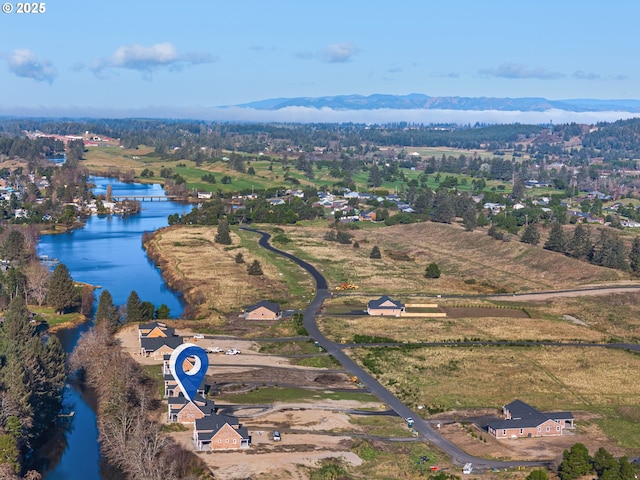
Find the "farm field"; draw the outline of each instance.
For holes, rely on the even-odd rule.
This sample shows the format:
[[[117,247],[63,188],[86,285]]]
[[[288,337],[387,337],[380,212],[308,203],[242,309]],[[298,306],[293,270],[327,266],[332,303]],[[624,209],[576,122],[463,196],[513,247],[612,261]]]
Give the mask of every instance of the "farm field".
[[[640,366],[640,356],[625,351],[601,348],[551,347],[437,347],[427,348],[401,347],[352,349],[351,355],[374,375],[390,390],[414,408],[424,404],[432,411],[462,410],[468,408],[498,408],[515,399],[521,399],[544,411],[588,411],[596,416],[591,422],[598,425],[621,446],[636,454],[640,453],[640,427],[637,422],[640,411],[636,405],[640,389],[635,373]]]

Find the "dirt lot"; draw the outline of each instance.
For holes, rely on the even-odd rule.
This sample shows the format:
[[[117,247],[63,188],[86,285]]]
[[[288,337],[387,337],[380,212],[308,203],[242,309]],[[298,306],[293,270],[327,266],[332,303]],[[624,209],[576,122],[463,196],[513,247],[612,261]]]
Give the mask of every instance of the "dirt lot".
[[[277,478],[304,479],[308,476],[300,466],[312,466],[324,458],[341,458],[353,465],[360,465],[363,461],[349,449],[352,441],[350,434],[362,431],[359,427],[351,424],[346,410],[351,409],[380,407],[379,402],[371,403],[326,400],[318,403],[285,404],[275,403],[271,409],[245,408],[235,412],[252,437],[252,447],[248,450],[208,453],[204,452],[197,454],[215,471],[216,479],[244,479],[262,475],[266,478]],[[217,383],[256,383],[277,380],[281,383],[302,386],[334,388],[353,388],[346,374],[289,365],[287,358],[257,353],[254,342],[226,337],[209,337],[193,342],[205,348],[217,346],[224,349],[233,348],[240,349],[242,353],[236,356],[220,354],[210,354],[209,374]],[[149,365],[161,363],[155,359],[139,356],[137,329],[133,326],[118,333],[118,337],[124,350],[141,363]],[[192,431],[172,433],[175,439],[189,449],[193,450]],[[272,440],[272,432],[277,429],[282,432],[282,439],[279,443]],[[177,330],[178,334],[192,338],[194,332]],[[349,432],[341,435],[335,432]]]

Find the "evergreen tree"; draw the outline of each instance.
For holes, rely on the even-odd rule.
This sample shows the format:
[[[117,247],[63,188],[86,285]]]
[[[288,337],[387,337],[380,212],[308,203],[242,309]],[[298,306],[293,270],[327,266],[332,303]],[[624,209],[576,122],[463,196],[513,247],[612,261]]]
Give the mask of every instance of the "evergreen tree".
[[[572,257],[580,259],[586,259],[589,255],[593,247],[593,244],[591,240],[589,229],[581,223],[578,223],[575,228],[571,239],[568,246],[569,253]]]
[[[336,241],[341,244],[351,244],[352,242],[352,235],[348,232],[344,230],[339,230],[337,233],[336,237]]]
[[[249,275],[256,276],[258,276],[263,275],[263,271],[260,263],[258,260],[254,260],[252,264],[249,266],[247,271]]]
[[[465,230],[470,232],[474,230],[478,225],[477,218],[477,213],[475,208],[466,208],[463,213],[462,217],[463,223]]]
[[[606,470],[619,470],[619,465],[618,461],[614,458],[612,454],[602,447],[600,447],[596,452],[593,457],[593,467],[595,471],[600,479]]]
[[[141,303],[141,305],[140,309],[142,321],[148,321],[153,319],[154,315],[155,307],[151,302],[145,301]]]
[[[371,260],[372,259],[381,259],[381,252],[378,246],[377,245],[372,248],[370,255]]]
[[[549,237],[544,245],[544,249],[556,252],[566,252],[566,240],[564,232],[561,224],[555,221],[552,225]]]
[[[215,242],[221,244],[228,245],[232,244],[230,233],[229,225],[226,220],[220,220],[218,225],[218,229],[214,239]]]
[[[541,470],[537,469],[539,470],[534,470],[527,476],[525,480],[548,480],[548,476],[547,473],[543,470]]]
[[[24,235],[18,230],[9,230],[2,244],[2,254],[3,258],[19,266],[26,256]]]
[[[433,201],[433,205],[430,216],[432,221],[443,223],[451,223],[455,216],[455,205],[452,197],[446,189],[442,189],[437,192]]]
[[[619,459],[619,463],[618,478],[620,480],[636,480],[636,470],[632,464],[629,461],[628,457],[624,456]]]
[[[622,239],[610,229],[600,229],[600,237],[594,249],[591,261],[595,264],[606,267],[625,270],[627,268],[625,248]]]
[[[565,450],[563,453],[563,460],[559,467],[558,474],[561,480],[572,480],[578,478],[591,472],[592,470],[591,458],[585,445],[581,443],[577,443],[570,448],[570,450]]]
[[[631,271],[635,273],[640,273],[640,237],[635,237],[632,244],[631,250],[629,256],[629,262]]]
[[[531,223],[526,226],[524,230],[521,238],[521,242],[526,243],[533,245],[537,245],[540,241],[540,234],[537,227],[536,223]]]
[[[72,279],[67,268],[64,264],[60,263],[54,270],[50,280],[47,296],[47,303],[55,309],[56,313],[62,314],[68,309],[73,306],[77,298],[77,293]]]
[[[126,323],[138,323],[143,321],[142,310],[142,303],[137,293],[133,289],[128,298],[126,306]]]
[[[96,324],[104,323],[108,325],[112,328],[116,327],[120,322],[120,317],[118,308],[114,305],[112,296],[108,290],[104,290],[99,297],[95,320]]]
[[[240,252],[238,252],[235,257],[235,262],[236,264],[240,264],[244,263],[244,257],[242,253]]]
[[[435,279],[440,277],[441,273],[438,264],[434,262],[431,262],[426,268],[424,276],[429,279]]]
[[[380,171],[377,165],[373,165],[370,169],[368,181],[368,186],[371,187],[378,187],[382,185],[382,176]]]
[[[155,317],[157,319],[166,319],[170,318],[170,311],[169,307],[165,304],[161,304],[159,308],[156,310]]]

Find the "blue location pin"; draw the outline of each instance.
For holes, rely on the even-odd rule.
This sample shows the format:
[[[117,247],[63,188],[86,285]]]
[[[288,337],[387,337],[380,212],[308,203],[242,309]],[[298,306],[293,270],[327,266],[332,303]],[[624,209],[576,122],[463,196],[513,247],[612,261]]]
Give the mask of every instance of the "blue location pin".
[[[178,385],[188,400],[192,401],[195,396],[200,385],[207,372],[209,363],[207,353],[200,347],[191,343],[185,343],[176,348],[171,355],[170,360],[170,370]],[[190,357],[194,357],[195,361],[194,366],[188,371],[184,371],[184,361]]]

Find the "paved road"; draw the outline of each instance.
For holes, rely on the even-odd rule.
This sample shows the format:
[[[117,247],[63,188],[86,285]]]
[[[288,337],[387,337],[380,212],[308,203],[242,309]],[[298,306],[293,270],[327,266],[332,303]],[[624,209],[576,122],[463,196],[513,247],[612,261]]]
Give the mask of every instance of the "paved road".
[[[437,432],[434,428],[389,391],[347,355],[342,351],[343,346],[335,343],[326,338],[320,331],[316,323],[316,315],[326,298],[330,297],[327,287],[327,281],[312,265],[287,252],[283,252],[269,244],[270,234],[261,231],[244,227],[243,230],[254,232],[261,235],[259,242],[261,246],[271,251],[284,256],[292,260],[310,273],[316,282],[317,288],[316,295],[307,309],[303,312],[303,324],[310,336],[339,361],[348,371],[354,375],[376,396],[400,416],[404,418],[410,417],[414,419],[414,429],[420,433],[422,437],[449,455],[454,463],[461,465],[472,462],[477,470],[484,470],[494,468],[505,468],[519,466],[536,466],[547,465],[551,462],[510,462],[489,460],[469,455]]]

